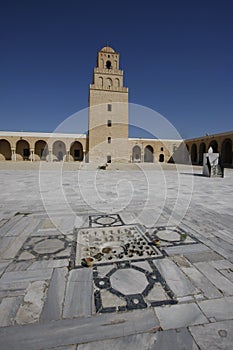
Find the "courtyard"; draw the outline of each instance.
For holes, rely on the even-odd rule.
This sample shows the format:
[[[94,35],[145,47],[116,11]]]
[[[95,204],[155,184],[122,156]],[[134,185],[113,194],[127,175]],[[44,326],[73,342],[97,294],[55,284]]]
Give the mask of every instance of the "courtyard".
[[[232,349],[233,337],[233,226],[232,199],[233,169],[225,169],[225,178],[208,178],[202,176],[202,167],[170,164],[111,164],[107,170],[98,170],[96,165],[78,163],[0,162],[0,191],[1,195],[0,214],[0,349],[49,350],[91,350],[116,349],[155,350],[190,349],[197,350]]]

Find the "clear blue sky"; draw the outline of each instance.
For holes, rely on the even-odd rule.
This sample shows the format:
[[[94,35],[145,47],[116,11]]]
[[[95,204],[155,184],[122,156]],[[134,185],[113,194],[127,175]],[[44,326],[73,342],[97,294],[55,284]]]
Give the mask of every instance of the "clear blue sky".
[[[37,0],[1,0],[0,7],[0,130],[17,131],[31,131],[52,132],[65,118],[88,106],[88,88],[91,81],[97,53],[109,41],[111,46],[121,54],[121,67],[125,73],[125,86],[129,87],[129,102],[140,104],[158,111],[172,123],[184,138],[232,130],[233,126],[233,0],[165,0],[125,1]]]

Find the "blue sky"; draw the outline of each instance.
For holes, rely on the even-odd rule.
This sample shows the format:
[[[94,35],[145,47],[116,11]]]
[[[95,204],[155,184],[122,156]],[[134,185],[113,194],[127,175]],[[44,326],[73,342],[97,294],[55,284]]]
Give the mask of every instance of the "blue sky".
[[[1,0],[0,5],[0,50],[1,54],[0,77],[0,130],[13,131],[31,131],[52,132],[65,118],[88,106],[88,88],[92,80],[93,69],[96,63],[97,52],[109,41],[111,46],[121,54],[121,67],[125,73],[125,86],[129,86],[129,101],[152,109],[160,113],[177,129],[183,138],[187,138],[226,131],[233,130],[233,0],[146,0],[142,2],[122,0],[116,2],[103,0],[99,2],[72,0]],[[80,130],[71,130],[78,133],[83,131],[80,120]]]

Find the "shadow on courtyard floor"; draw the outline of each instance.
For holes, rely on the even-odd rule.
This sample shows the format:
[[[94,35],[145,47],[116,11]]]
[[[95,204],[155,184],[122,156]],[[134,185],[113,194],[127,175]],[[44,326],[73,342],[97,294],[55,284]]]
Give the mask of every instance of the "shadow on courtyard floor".
[[[183,175],[188,175],[202,177],[206,177],[206,176],[202,174],[192,173],[187,173],[181,172],[183,173],[179,173]]]

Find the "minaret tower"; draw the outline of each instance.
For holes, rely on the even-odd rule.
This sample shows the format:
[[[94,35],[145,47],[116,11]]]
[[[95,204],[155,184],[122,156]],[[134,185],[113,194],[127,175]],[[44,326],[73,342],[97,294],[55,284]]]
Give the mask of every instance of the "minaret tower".
[[[127,147],[128,135],[128,88],[123,86],[123,71],[119,69],[119,53],[115,52],[112,47],[106,46],[99,51],[97,57],[97,65],[94,69],[93,82],[90,86],[89,93],[89,107],[88,130],[88,151],[89,161],[110,163],[114,161],[125,161],[128,157]]]

